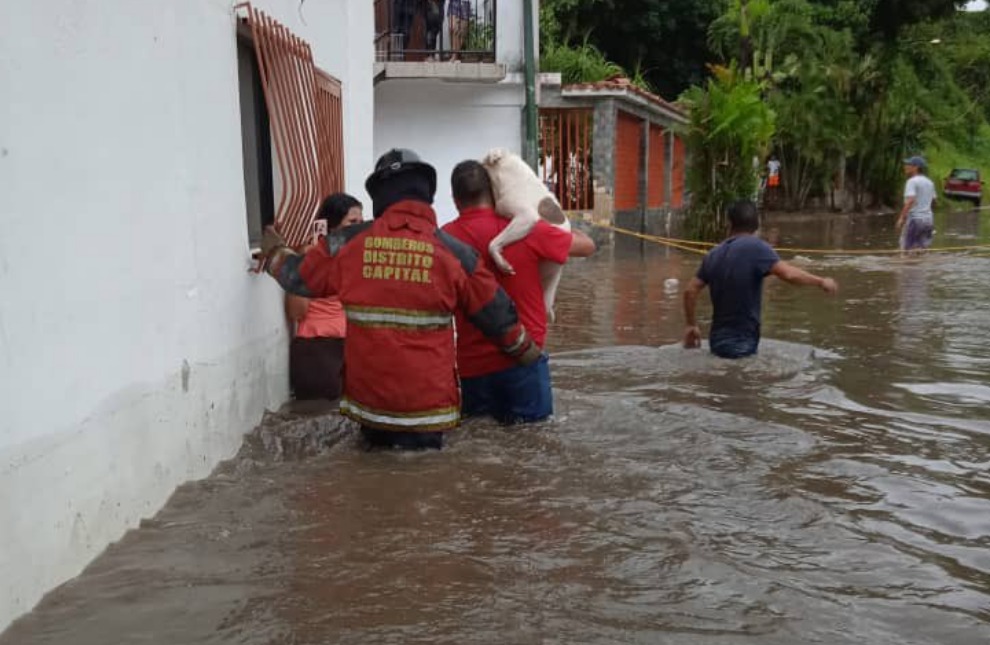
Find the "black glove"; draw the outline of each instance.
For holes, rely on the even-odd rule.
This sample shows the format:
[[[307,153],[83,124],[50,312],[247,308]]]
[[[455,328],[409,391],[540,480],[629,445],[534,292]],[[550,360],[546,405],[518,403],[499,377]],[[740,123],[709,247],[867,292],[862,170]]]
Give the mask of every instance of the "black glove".
[[[542,354],[542,349],[534,342],[525,329],[520,329],[519,333],[515,340],[511,344],[504,347],[503,351],[508,355],[514,359],[521,365],[529,365],[537,361]]]

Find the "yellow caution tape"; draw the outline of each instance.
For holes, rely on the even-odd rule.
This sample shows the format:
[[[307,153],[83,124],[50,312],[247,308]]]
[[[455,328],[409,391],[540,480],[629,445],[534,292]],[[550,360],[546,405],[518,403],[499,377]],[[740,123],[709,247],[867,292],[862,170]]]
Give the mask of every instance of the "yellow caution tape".
[[[595,225],[618,233],[701,255],[707,254],[707,249],[718,245],[714,243],[644,234],[606,224]],[[876,255],[899,254],[905,252],[900,249],[814,249],[783,247],[774,247],[777,252],[813,255]],[[990,251],[990,244],[959,246],[929,248],[928,252],[936,253],[978,251]]]

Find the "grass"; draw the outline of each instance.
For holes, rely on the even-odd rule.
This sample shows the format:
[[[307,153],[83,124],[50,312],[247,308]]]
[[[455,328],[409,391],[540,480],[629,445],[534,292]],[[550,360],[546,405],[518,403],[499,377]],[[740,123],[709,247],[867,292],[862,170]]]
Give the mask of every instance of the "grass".
[[[551,42],[543,42],[543,50],[540,57],[539,66],[541,72],[560,72],[564,84],[600,82],[614,76],[629,76],[628,72],[621,66],[611,61],[596,47],[585,39],[581,45],[573,45]],[[637,69],[631,80],[632,84],[648,91],[652,91],[641,70]]]

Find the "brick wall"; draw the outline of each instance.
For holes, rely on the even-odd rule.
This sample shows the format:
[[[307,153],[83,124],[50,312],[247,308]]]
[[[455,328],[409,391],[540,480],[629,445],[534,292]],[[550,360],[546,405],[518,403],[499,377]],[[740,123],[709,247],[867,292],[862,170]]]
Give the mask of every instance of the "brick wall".
[[[641,208],[640,193],[640,182],[642,170],[642,137],[643,129],[642,120],[638,118],[620,110],[617,115],[615,145],[615,210],[635,210]]]

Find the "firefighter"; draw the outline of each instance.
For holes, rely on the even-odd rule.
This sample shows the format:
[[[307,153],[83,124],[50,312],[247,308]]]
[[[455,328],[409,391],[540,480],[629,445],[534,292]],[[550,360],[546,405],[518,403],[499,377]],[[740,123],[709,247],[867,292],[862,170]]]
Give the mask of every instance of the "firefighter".
[[[344,415],[359,423],[367,446],[412,449],[442,448],[444,432],[460,424],[460,397],[455,361],[454,312],[460,311],[507,355],[525,366],[539,359],[542,351],[519,322],[514,305],[473,249],[440,230],[431,206],[436,188],[436,171],[409,149],[393,149],[380,157],[365,186],[373,202],[374,220],[334,232],[304,255],[297,255],[271,228],[266,232],[261,251],[269,259],[267,271],[289,292],[308,297],[338,296],[344,307],[348,328],[345,358],[344,394],[339,407]]]

